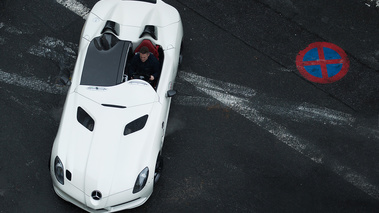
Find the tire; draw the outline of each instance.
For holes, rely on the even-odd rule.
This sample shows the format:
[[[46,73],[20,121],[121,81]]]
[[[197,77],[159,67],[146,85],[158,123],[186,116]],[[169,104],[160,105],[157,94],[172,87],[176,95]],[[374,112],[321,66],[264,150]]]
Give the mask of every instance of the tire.
[[[179,68],[180,68],[183,62],[183,42],[182,40],[181,44],[179,58],[178,64]]]
[[[157,158],[154,174],[154,183],[156,184],[158,181],[161,175],[163,168],[163,159],[161,155],[161,153],[159,153]]]

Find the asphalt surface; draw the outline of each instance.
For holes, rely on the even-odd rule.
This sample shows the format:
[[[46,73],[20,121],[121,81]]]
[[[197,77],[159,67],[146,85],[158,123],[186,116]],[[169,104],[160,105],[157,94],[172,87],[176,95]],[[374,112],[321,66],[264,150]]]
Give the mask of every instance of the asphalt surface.
[[[379,2],[371,0],[302,1],[280,0],[237,0],[233,1],[215,0],[168,0],[181,14],[184,27],[184,61],[179,71],[175,87],[179,92],[173,99],[163,153],[165,170],[151,197],[143,206],[126,212],[379,212],[379,55]],[[59,77],[73,69],[80,35],[86,13],[97,2],[93,0],[42,0],[38,1],[14,0],[0,0],[0,212],[83,212],[79,208],[62,200],[54,193],[47,165],[51,149],[58,127],[67,88],[59,83]],[[345,51],[350,62],[348,72],[341,80],[327,84],[314,83],[304,78],[296,68],[296,55],[314,41],[334,43]]]

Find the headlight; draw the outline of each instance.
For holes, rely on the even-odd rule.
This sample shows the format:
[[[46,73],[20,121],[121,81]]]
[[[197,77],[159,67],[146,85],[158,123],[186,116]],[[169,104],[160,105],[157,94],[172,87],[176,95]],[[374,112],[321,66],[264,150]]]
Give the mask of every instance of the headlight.
[[[55,158],[54,165],[54,170],[55,176],[58,182],[62,184],[63,186],[64,184],[64,167],[61,161],[58,156]]]
[[[142,190],[146,184],[149,172],[149,171],[148,167],[145,167],[140,173],[137,178],[133,189],[133,193],[136,193]]]

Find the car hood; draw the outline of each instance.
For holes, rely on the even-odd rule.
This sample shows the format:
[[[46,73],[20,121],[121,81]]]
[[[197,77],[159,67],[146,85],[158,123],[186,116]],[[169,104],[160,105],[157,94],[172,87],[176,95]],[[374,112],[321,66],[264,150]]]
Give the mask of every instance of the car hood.
[[[114,86],[107,87],[80,85],[76,87],[75,92],[99,104],[118,107],[125,107],[127,108],[147,104],[159,101],[159,97],[153,88],[147,82],[140,80],[133,80]]]
[[[137,176],[148,164],[151,160],[152,145],[159,131],[156,124],[155,111],[159,110],[161,105],[158,101],[158,97],[153,89],[148,89],[137,81],[114,87],[97,87],[88,86],[79,88],[67,97],[59,131],[56,140],[58,155],[63,162],[65,170],[72,174],[71,181],[66,180],[68,184],[72,184],[88,196],[95,190],[101,191],[103,198],[123,191],[133,189]],[[124,136],[125,125],[141,117],[148,115],[147,121],[144,127],[140,130]],[[94,126],[92,131],[77,121],[77,115],[78,107],[82,108],[94,121]],[[136,98],[138,95],[142,95],[143,97]],[[123,93],[118,93],[120,89]]]

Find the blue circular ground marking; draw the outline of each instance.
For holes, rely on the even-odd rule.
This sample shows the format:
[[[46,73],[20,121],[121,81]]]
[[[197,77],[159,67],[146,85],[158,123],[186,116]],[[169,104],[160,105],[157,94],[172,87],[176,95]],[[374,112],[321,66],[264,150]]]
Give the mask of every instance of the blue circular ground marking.
[[[347,73],[349,65],[349,61],[346,54],[342,49],[335,45],[330,43],[324,42],[317,42],[311,44],[305,49],[298,54],[296,61],[297,67],[301,74],[307,79],[314,82],[319,83],[331,83],[341,79]]]

